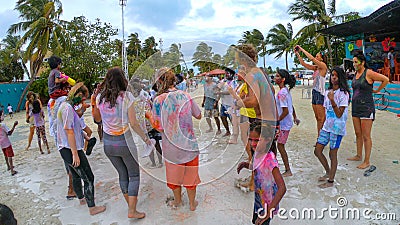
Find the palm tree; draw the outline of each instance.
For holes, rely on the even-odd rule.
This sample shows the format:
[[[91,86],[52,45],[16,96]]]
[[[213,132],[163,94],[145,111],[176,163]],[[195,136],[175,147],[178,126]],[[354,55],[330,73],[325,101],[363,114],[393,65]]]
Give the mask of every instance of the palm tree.
[[[149,58],[152,55],[157,52],[156,46],[159,45],[156,42],[154,37],[152,35],[145,40],[143,44],[142,51],[144,53],[145,59]]]
[[[200,72],[205,72],[211,70],[211,68],[212,58],[214,54],[212,51],[212,47],[208,46],[206,43],[202,42],[196,47],[196,50],[193,55],[192,59],[193,61],[193,65],[199,67]]]
[[[137,32],[133,33],[131,33],[128,38],[128,43],[127,54],[130,55],[134,55],[138,60],[139,53],[141,49],[141,42],[139,38],[139,36]]]
[[[242,36],[242,40],[241,38],[238,42],[240,44],[251,44],[255,47],[257,52],[259,56],[263,57],[263,59],[264,69],[266,65],[265,58],[265,57],[267,53],[266,49],[267,43],[267,39],[264,39],[264,37],[262,33],[257,29],[253,29],[252,31],[245,31]]]
[[[335,16],[336,12],[336,0],[328,0],[327,9],[326,7],[325,0],[297,0],[289,6],[288,13],[293,16],[293,21],[300,19],[310,24],[302,28],[296,36],[300,35],[302,36],[301,40],[310,37],[314,37],[317,46],[322,46],[326,45],[328,49],[328,53],[330,57],[330,64],[333,65],[331,44],[330,41],[329,36],[324,37],[320,34],[315,31],[325,28],[334,24],[334,20],[344,15]]]
[[[283,54],[285,54],[286,70],[288,70],[288,53],[292,52],[293,40],[293,31],[292,27],[290,23],[287,23],[287,29],[284,25],[280,24],[276,24],[273,28],[269,30],[267,37],[268,43],[273,47],[267,51],[267,55],[276,54],[275,59],[281,58]]]
[[[11,25],[7,33],[11,34],[25,32],[18,43],[18,49],[25,44],[27,44],[23,59],[25,64],[28,60],[30,63],[30,81],[24,90],[21,96],[17,108],[18,112],[28,89],[38,74],[44,59],[50,48],[53,53],[57,54],[68,48],[69,44],[69,39],[64,27],[67,22],[59,19],[62,12],[62,6],[60,0],[18,0],[16,4],[15,10],[19,12],[22,22]]]
[[[23,54],[20,47],[18,45],[19,39],[20,41],[20,36],[14,36],[10,34],[8,34],[2,41],[2,45],[5,46],[4,53],[3,57],[4,63],[9,64],[16,63],[16,64],[20,63],[23,70],[28,76],[29,79],[29,72],[27,67],[23,60]],[[22,77],[17,77],[17,79],[23,79],[23,75],[22,73]]]

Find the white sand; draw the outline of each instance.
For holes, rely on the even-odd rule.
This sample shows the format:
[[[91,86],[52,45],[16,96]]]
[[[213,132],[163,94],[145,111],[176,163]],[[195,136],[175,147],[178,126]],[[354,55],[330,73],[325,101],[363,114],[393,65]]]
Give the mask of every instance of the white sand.
[[[66,200],[67,178],[61,157],[55,148],[53,138],[48,135],[52,153],[41,155],[38,150],[36,133],[30,151],[24,150],[27,143],[28,125],[24,122],[25,112],[16,114],[13,120],[6,118],[5,122],[10,128],[15,118],[20,124],[11,138],[15,154],[15,168],[19,173],[12,177],[7,170],[3,159],[0,168],[0,202],[6,204],[12,208],[20,224],[122,224],[251,224],[254,193],[244,193],[233,185],[235,179],[249,175],[249,171],[244,171],[238,176],[236,172],[236,165],[239,160],[243,160],[243,144],[229,145],[224,144],[227,138],[217,137],[213,139],[212,134],[199,135],[200,146],[209,146],[201,150],[200,158],[201,162],[200,177],[205,184],[198,187],[197,198],[200,204],[194,213],[189,210],[188,201],[185,193],[184,206],[176,211],[166,206],[166,200],[172,193],[162,180],[165,176],[165,168],[148,169],[149,158],[141,159],[145,166],[142,171],[139,197],[138,210],[147,212],[146,218],[141,220],[127,219],[127,207],[119,188],[117,173],[104,153],[102,143],[96,144],[92,154],[88,158],[95,176],[96,205],[107,205],[107,212],[91,217],[86,206],[80,206],[77,200]],[[274,218],[271,224],[400,224],[400,182],[399,164],[392,163],[393,160],[400,160],[400,121],[395,114],[383,111],[377,111],[377,118],[373,126],[373,149],[371,163],[378,168],[370,177],[363,177],[364,170],[355,169],[359,162],[352,162],[345,159],[355,154],[355,138],[351,118],[348,119],[347,134],[343,140],[339,153],[339,164],[334,188],[322,189],[317,187],[317,177],[323,174],[322,167],[313,153],[313,145],[316,139],[316,124],[311,107],[311,99],[301,99],[301,85],[292,91],[296,111],[302,123],[292,129],[286,147],[294,176],[285,178],[287,192],[279,206],[288,210],[294,207],[298,209],[314,207],[317,211],[330,206],[338,208],[336,201],[339,196],[345,196],[349,204],[341,209],[356,207],[360,209],[371,208],[373,217],[376,213],[396,213],[397,221],[359,220],[332,220],[326,212],[324,220],[299,220]],[[97,137],[96,127],[92,121],[90,112],[86,112],[85,120],[92,129],[95,137]],[[204,119],[198,123],[204,131],[207,126]],[[193,95],[200,94],[202,90],[197,90]],[[279,156],[281,171],[284,169]],[[195,100],[200,103],[202,95]]]

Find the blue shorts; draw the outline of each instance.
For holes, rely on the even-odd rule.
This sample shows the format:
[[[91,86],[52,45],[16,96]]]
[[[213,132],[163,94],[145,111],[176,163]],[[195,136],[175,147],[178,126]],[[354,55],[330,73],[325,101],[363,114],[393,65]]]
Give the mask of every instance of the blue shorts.
[[[328,144],[329,141],[331,151],[332,150],[335,149],[339,149],[343,136],[334,134],[321,129],[320,132],[320,134],[317,140],[317,144],[318,143],[325,146]]]
[[[231,118],[231,115],[228,113],[226,112],[229,110],[230,106],[225,105],[221,104],[220,112],[220,116],[222,117],[226,117]]]
[[[312,104],[315,105],[323,105],[324,103],[324,95],[317,91],[313,89],[312,92]]]

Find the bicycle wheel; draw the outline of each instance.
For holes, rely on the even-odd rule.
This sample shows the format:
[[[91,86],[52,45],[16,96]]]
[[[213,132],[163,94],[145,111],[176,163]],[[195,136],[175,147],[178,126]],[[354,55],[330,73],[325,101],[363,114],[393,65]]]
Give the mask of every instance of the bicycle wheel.
[[[382,110],[384,110],[388,107],[389,103],[389,100],[384,96],[382,96]]]

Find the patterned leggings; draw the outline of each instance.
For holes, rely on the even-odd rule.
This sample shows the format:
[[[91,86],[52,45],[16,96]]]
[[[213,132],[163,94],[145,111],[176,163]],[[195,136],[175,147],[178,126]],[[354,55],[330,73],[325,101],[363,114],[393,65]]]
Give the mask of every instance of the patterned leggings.
[[[36,131],[38,139],[38,141],[39,145],[41,143],[41,139],[43,139],[43,142],[46,143],[47,143],[46,133],[45,131],[45,127],[44,125],[42,126],[38,126],[36,127]]]

